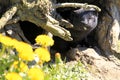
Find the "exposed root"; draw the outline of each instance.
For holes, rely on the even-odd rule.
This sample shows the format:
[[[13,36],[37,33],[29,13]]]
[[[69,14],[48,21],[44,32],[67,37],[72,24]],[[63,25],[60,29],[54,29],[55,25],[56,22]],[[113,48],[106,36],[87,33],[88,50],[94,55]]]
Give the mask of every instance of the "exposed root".
[[[58,8],[63,7],[64,8],[65,7],[69,7],[82,8],[87,9],[94,8],[99,12],[102,10],[98,7],[94,5],[88,5],[86,2],[85,4],[81,3],[58,3],[60,4],[56,4],[55,3],[54,8]]]

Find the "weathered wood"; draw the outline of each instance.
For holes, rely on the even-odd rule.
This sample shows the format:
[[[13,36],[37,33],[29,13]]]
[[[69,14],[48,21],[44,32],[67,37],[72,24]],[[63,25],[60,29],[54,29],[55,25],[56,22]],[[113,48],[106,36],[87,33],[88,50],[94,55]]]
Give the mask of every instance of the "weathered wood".
[[[74,27],[73,26],[73,25],[67,21],[65,20],[61,17],[59,17],[60,20],[58,21],[54,19],[56,18],[52,18],[52,12],[54,15],[55,11],[54,4],[49,0],[35,0],[31,1],[27,0],[19,0],[13,1],[15,0],[10,0],[10,3],[13,4],[17,4],[17,9],[18,9],[16,14],[20,19],[22,21],[29,21],[39,26],[47,31],[52,33],[53,35],[58,36],[63,39],[69,41],[71,41],[72,40],[70,32],[64,28],[63,28],[59,25],[64,25],[68,28],[69,28],[68,26]],[[9,19],[6,18],[6,21],[3,21],[5,22],[3,26],[7,23]],[[86,7],[92,7],[90,6],[89,6],[85,4]],[[3,22],[2,19],[1,17],[1,23]],[[79,6],[81,5],[82,8],[83,3],[82,6],[80,3]],[[8,14],[9,14],[9,12],[5,12]],[[75,6],[74,6],[75,8],[78,4]],[[96,6],[91,5],[94,7]],[[13,13],[14,15],[14,12]]]
[[[120,27],[120,5],[119,7],[120,3],[120,0],[96,0],[97,1],[93,0],[82,0],[84,1],[78,0],[57,0],[57,3],[63,3],[67,2],[71,3],[75,2],[82,3],[80,2],[85,3],[92,3],[98,5],[101,9],[101,13],[99,15],[99,19],[98,23],[99,23],[96,29],[96,34],[94,34],[97,42],[98,44],[98,46],[101,50],[102,54],[107,56],[108,58],[109,59],[115,61],[117,60],[114,55],[115,54],[116,54],[118,49],[117,48],[117,43],[119,39]],[[59,5],[62,7],[64,7],[64,5]]]
[[[60,3],[62,4],[59,3],[55,5],[52,7],[58,8],[63,7],[61,8],[68,7],[81,8],[88,9],[93,8],[97,10],[99,12],[102,10],[98,7],[94,5],[89,5],[86,3]]]
[[[70,28],[74,26],[66,20],[65,20],[59,15],[58,19],[54,17],[55,11],[56,13],[55,9],[61,7],[82,7],[88,9],[86,8],[92,7],[99,11],[101,11],[102,10],[98,7],[94,5],[90,5],[78,3],[75,2],[80,2],[78,1],[68,0],[64,0],[61,2],[67,1],[71,1],[75,3],[65,3],[58,4],[54,3],[49,0],[32,0],[34,1],[28,0],[10,0],[11,3],[10,3],[12,7],[4,14],[3,15],[0,20],[0,26],[1,28],[5,26],[8,21],[9,24],[13,22],[13,23],[18,21],[19,20],[24,21],[28,21],[33,23],[49,32],[51,32],[53,35],[58,36],[63,39],[68,41],[72,40],[70,32],[64,28],[59,25],[65,25],[65,27]],[[119,38],[119,32],[120,28],[119,30],[120,18],[120,0],[112,0],[114,1],[109,0],[105,0],[105,3],[104,0],[100,0],[99,2],[98,0],[98,4],[101,4],[102,7],[100,8],[103,8],[101,14],[102,12],[102,15],[100,14],[98,27],[97,27],[96,31],[96,35],[95,35],[98,42],[98,45],[102,52],[109,58],[115,53],[117,52],[117,42]],[[16,18],[12,18],[15,14],[18,17]],[[13,4],[17,4],[17,6],[13,6]],[[0,1],[1,4],[3,2],[1,1]],[[91,0],[92,3],[93,0]],[[84,0],[86,1],[88,0]],[[76,4],[78,5],[75,5]],[[10,20],[11,19],[13,20]]]
[[[96,31],[97,35],[96,35],[98,42],[99,47],[102,49],[103,53],[104,54],[111,60],[117,62],[116,60],[118,60],[114,57],[114,53],[115,55],[117,51],[117,43],[119,38],[120,26],[119,27],[120,21],[120,15],[119,15],[120,13],[119,8],[120,10],[119,4],[120,6],[120,0],[115,1],[107,0],[105,1],[107,2],[103,5],[105,5],[104,8],[108,11],[104,11],[104,13],[101,17],[101,21],[100,19],[98,27]]]
[[[1,17],[0,22],[0,29],[4,27],[9,20],[12,19],[12,18],[17,11],[17,7],[15,6],[14,6],[10,9]]]

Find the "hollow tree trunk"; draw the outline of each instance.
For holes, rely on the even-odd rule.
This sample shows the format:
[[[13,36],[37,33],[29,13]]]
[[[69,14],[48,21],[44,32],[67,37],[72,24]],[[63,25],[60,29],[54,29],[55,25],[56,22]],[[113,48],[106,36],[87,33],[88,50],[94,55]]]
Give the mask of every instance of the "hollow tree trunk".
[[[106,2],[104,6],[102,7],[104,7],[103,11],[104,12],[106,13],[101,13],[104,15],[102,15],[98,25],[98,27],[96,31],[97,35],[96,34],[97,38],[99,47],[101,48],[103,52],[107,57],[111,58],[111,55],[116,54],[117,50],[117,43],[119,38],[120,26],[119,27],[120,21],[120,5],[119,7],[120,3],[120,0],[108,0],[104,1]],[[107,11],[104,10],[105,8]]]
[[[5,12],[2,16],[0,20],[0,29],[5,28],[3,27],[7,24],[13,23],[11,22],[16,23],[18,21],[27,21],[31,22],[35,24],[39,27],[41,27],[47,31],[52,33],[52,34],[61,38],[68,41],[74,40],[71,37],[71,33],[66,29],[62,27],[61,26],[61,25],[66,27],[67,28],[72,28],[73,26],[70,22],[64,19],[58,14],[57,15],[56,8],[63,7],[77,7],[82,8],[82,7],[86,9],[93,8],[94,8],[98,11],[100,11],[102,10],[98,7],[94,5],[83,4],[77,3],[67,3],[59,4],[53,3],[56,1],[54,0],[10,0],[8,1],[10,2],[6,3],[7,0],[4,1],[0,0],[0,2],[1,6],[0,6],[2,10],[6,8],[4,7],[8,7],[8,10],[6,11]],[[53,16],[57,16],[57,18],[55,17]]]
[[[114,57],[114,53],[116,56],[116,54],[120,55],[116,52],[118,51],[117,46],[117,44],[119,39],[120,25],[119,27],[120,21],[120,0],[81,0],[83,1],[79,0],[56,0],[59,2],[57,3],[62,2],[77,2],[81,3],[79,2],[85,3],[94,4],[100,7],[102,11],[100,12],[99,17],[98,25],[96,29],[96,32],[95,37],[99,47],[101,50],[102,54],[107,56],[108,58],[109,59],[114,61],[117,59]]]
[[[111,55],[112,55],[117,52],[117,45],[119,34],[120,30],[119,32],[120,15],[120,0],[82,0],[83,3],[87,3],[87,2],[92,4],[92,3],[99,6],[102,10],[99,17],[99,23],[96,30],[96,35],[95,35],[98,42],[98,45],[103,53],[104,54],[110,59],[111,59]],[[27,20],[37,25],[38,26],[42,26],[42,28],[48,31],[49,31],[55,35],[56,35],[66,40],[71,40],[71,36],[69,32],[58,24],[61,24],[66,23],[66,25],[70,25],[71,24],[61,18],[61,21],[55,20],[53,16],[50,14],[49,16],[49,13],[43,11],[43,13],[39,13],[43,10],[49,11],[47,10],[50,10],[46,8],[48,7],[43,6],[45,3],[46,5],[47,3],[48,2],[44,3],[44,1],[50,1],[50,0],[32,0],[32,3],[31,0],[9,0],[13,2],[12,4],[18,3],[16,4],[18,5],[13,5],[16,7],[10,8],[15,12],[17,13],[17,17],[18,15],[22,21],[26,21]],[[62,2],[79,2],[80,4],[80,0],[57,0],[57,3]],[[5,25],[7,22],[3,24],[1,21],[0,27],[4,27],[1,24]],[[10,14],[8,14],[12,16],[16,13],[12,13],[9,11]],[[38,4],[36,1],[41,1],[43,2],[43,5],[40,4],[42,3],[38,2]],[[3,0],[0,0],[0,4],[4,3],[2,2]],[[52,5],[52,8],[57,7]],[[30,3],[25,3],[28,1]],[[51,6],[48,6],[49,9]],[[26,11],[28,12],[30,13],[26,13]],[[53,1],[55,1],[56,0],[51,0]],[[41,5],[38,7],[36,6]],[[43,7],[44,8],[40,8],[42,7],[42,5]],[[37,11],[36,12],[36,13],[33,12]],[[6,2],[7,0],[5,0]],[[20,2],[22,1],[22,3]],[[11,5],[10,3],[9,5]],[[38,9],[39,7],[40,9]],[[10,16],[9,18],[11,18]],[[36,2],[33,2],[34,1]],[[34,5],[31,5],[32,4]],[[31,17],[28,17],[29,16]]]

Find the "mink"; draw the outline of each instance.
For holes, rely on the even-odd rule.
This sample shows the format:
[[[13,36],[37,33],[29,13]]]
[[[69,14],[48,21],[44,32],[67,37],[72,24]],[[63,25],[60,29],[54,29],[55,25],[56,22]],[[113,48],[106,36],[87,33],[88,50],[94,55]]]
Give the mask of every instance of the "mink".
[[[59,12],[62,17],[67,20],[75,26],[72,28],[67,28],[67,30],[69,30],[73,39],[73,41],[66,41],[58,37],[53,37],[53,38],[55,41],[55,43],[53,47],[51,47],[59,52],[65,52],[71,48],[71,47],[75,47],[86,37],[87,37],[90,32],[93,31],[96,26],[97,26],[98,22],[98,12],[94,9],[93,8],[87,9],[81,8],[79,9],[71,9],[70,11],[70,8],[67,12],[67,10],[62,12]]]

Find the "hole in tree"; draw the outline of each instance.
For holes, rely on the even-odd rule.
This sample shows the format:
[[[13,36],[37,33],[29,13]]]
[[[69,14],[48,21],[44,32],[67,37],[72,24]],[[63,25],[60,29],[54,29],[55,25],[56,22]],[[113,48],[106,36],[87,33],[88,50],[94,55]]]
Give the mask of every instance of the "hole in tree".
[[[97,46],[97,42],[95,37],[95,33],[96,33],[95,29],[93,30],[86,36],[87,33],[83,32],[85,33],[82,33],[76,30],[72,31],[71,29],[65,28],[69,30],[73,33],[72,37],[76,36],[75,37],[75,39],[78,38],[76,41],[73,41],[71,42],[63,40],[58,37],[54,37],[55,42],[55,46],[54,44],[53,48],[61,53],[65,53],[72,48],[76,48],[78,45],[82,47],[92,47]],[[68,17],[70,17],[70,11],[73,10],[77,10],[73,8],[69,8],[69,9],[64,11],[62,8],[58,8],[60,9],[57,9],[57,11],[64,19],[69,20]],[[82,36],[86,35],[85,36],[82,40],[79,40],[79,37],[82,38],[81,36],[84,35]]]
[[[26,38],[33,44],[35,43],[35,40],[33,40],[37,37],[36,36],[43,33],[43,29],[42,29],[34,24],[30,22],[26,21],[20,21],[20,25],[23,31]],[[82,46],[89,47],[93,47],[97,45],[97,41],[95,37],[96,32],[95,28],[90,34],[89,32],[89,35],[81,41],[78,43]],[[62,48],[63,49],[65,49],[65,51],[71,48],[69,47],[69,48],[66,46],[71,46],[71,45],[64,45],[69,41],[65,41],[64,40],[60,38],[55,36],[53,39],[55,40],[55,45],[51,48],[53,48],[60,52],[63,52]],[[100,6],[99,1],[97,3],[97,0],[83,0],[85,1],[81,0],[83,1],[79,0],[81,1],[77,0],[73,0],[75,1],[70,0],[66,0],[62,1],[63,0],[57,0],[58,3],[71,2],[72,2],[87,3],[99,6],[100,8],[101,4]],[[69,16],[69,12],[64,12],[66,13],[62,13],[62,16],[66,16],[64,18]],[[73,43],[72,46],[77,47],[76,46],[76,43]],[[101,13],[103,12],[99,13],[100,18],[101,17]],[[61,41],[64,41],[64,42],[61,43]],[[59,12],[59,8],[57,11]],[[87,43],[86,41],[87,39]]]
[[[58,42],[55,42],[55,44],[56,45],[52,46],[60,52],[64,52],[65,50],[65,52],[71,48],[72,47],[66,47],[69,46],[76,47],[77,44],[83,47],[83,46],[86,47],[92,47],[92,48],[96,46],[98,46],[97,42],[96,31],[97,26],[93,31],[89,33],[87,37],[83,38],[80,42],[76,43],[72,43],[72,45],[70,42],[66,41],[63,40],[58,37],[54,37],[54,40]],[[69,2],[67,3],[71,2],[70,3],[74,2],[79,3],[86,3],[94,5],[96,5],[102,9],[104,8],[100,5],[103,4],[104,1],[90,0],[57,0],[57,3],[64,3]],[[70,15],[70,13],[71,9],[73,10],[74,9],[75,11],[75,8],[70,8],[69,9],[67,8],[68,11],[64,11],[66,12],[63,11],[67,9],[64,8],[59,8],[56,10],[64,19],[68,20],[67,19]],[[99,12],[99,13],[98,17],[102,17],[103,13],[103,11]],[[101,18],[98,18],[98,22],[100,19]],[[67,42],[71,44],[66,44]],[[76,9],[78,9],[77,7]],[[59,44],[59,48],[58,46]]]
[[[32,23],[27,21],[22,21],[24,22],[20,21],[19,24],[20,22],[21,29],[22,29],[25,36],[33,45],[35,42],[35,40],[36,36],[37,36],[43,33],[43,29],[40,27],[39,27],[36,25]]]
[[[40,27],[39,27],[36,25],[30,22],[26,21],[20,21],[19,24],[20,22],[21,29],[22,29],[25,36],[33,45],[35,42],[35,40],[36,36],[37,36],[43,33],[45,31]],[[68,45],[65,44],[69,42],[67,41],[66,41],[60,38],[55,36],[55,37],[52,38],[55,40],[55,44],[52,48],[56,50],[58,50],[56,51],[63,53],[61,52],[65,52],[70,49],[70,46],[77,47],[75,46],[79,43],[74,43],[70,45],[66,44]],[[87,36],[88,37],[79,42],[80,45],[88,47],[91,46],[96,45],[96,41],[94,37],[95,31],[93,31]],[[86,41],[87,38],[87,43]],[[65,42],[62,42],[63,41]]]

